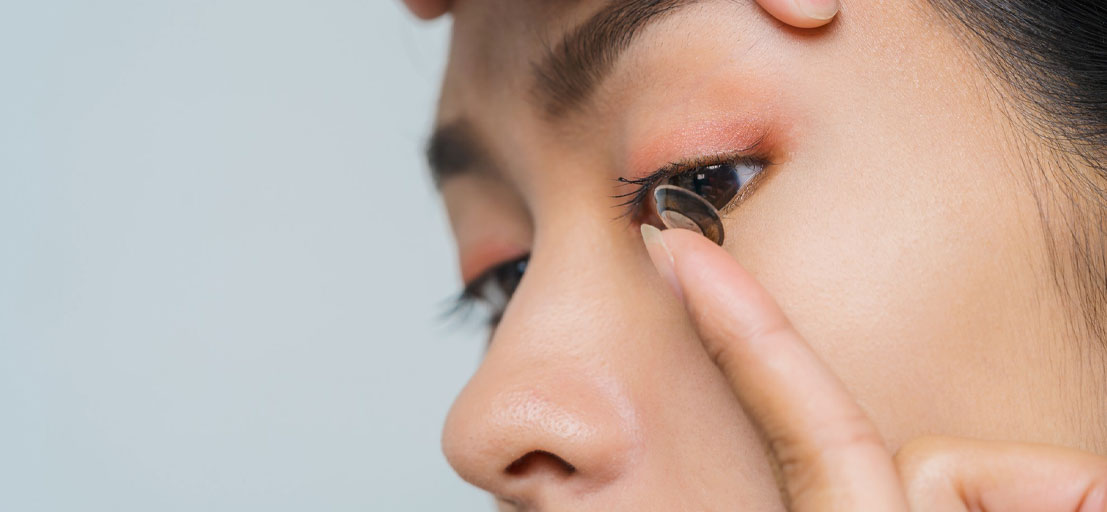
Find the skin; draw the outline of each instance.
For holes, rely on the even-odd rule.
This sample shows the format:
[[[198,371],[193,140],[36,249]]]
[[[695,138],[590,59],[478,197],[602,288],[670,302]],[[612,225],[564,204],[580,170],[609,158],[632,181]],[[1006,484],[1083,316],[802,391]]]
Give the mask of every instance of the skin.
[[[550,39],[585,19],[602,2],[542,3],[507,0],[469,0],[453,5],[454,33],[437,123],[468,120],[493,160],[482,172],[451,177],[440,185],[457,241],[462,277],[469,280],[500,263],[530,252],[529,268],[490,340],[487,356],[450,411],[443,434],[443,451],[460,476],[494,494],[502,510],[1010,510],[1103,510],[1105,470],[1099,351],[1071,327],[1074,317],[1052,281],[1039,208],[1043,184],[1022,164],[1050,154],[1003,112],[1004,92],[989,80],[953,31],[922,4],[858,0],[823,29],[788,28],[753,4],[719,0],[688,7],[644,30],[581,112],[553,120],[533,100],[530,70]],[[727,241],[722,249],[684,231],[657,232],[644,243],[638,226],[614,209],[615,178],[644,176],[671,161],[742,149],[757,139],[771,164],[757,189],[724,217]]]
[[[912,439],[893,456],[878,428],[835,375],[814,352],[763,287],[727,253],[701,236],[678,230],[662,233],[648,224],[641,229],[652,260],[686,308],[707,353],[730,382],[733,391],[767,443],[789,511],[877,510],[952,511],[1060,511],[1100,512],[1107,509],[1107,459],[1053,445],[928,436]]]

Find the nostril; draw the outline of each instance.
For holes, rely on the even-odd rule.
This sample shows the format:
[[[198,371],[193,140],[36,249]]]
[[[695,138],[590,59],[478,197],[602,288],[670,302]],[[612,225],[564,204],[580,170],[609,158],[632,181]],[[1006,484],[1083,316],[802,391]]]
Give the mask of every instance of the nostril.
[[[574,466],[555,454],[541,450],[535,450],[521,456],[505,468],[505,472],[510,475],[518,476],[530,473],[545,471],[567,475],[575,473],[576,469]]]

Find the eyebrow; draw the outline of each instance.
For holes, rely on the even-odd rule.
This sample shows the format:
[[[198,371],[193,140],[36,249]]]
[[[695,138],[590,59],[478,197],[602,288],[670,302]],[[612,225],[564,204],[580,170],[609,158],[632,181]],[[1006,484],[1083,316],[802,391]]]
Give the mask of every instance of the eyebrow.
[[[475,128],[463,118],[448,123],[436,128],[427,145],[426,156],[434,183],[439,189],[445,180],[460,174],[475,172],[490,163],[490,159],[484,146],[480,144]]]
[[[631,45],[636,37],[645,27],[682,7],[695,3],[701,0],[615,0],[590,17],[587,21],[568,32],[558,44],[550,47],[544,56],[533,67],[535,101],[543,107],[551,119],[563,118],[572,110],[580,108],[613,68],[618,59]],[[426,154],[432,177],[438,188],[449,178],[470,172],[476,172],[491,162],[487,149],[480,144],[475,128],[462,118],[437,127],[428,142]]]
[[[561,42],[549,49],[546,55],[533,69],[536,97],[551,118],[562,118],[567,112],[580,106],[611,71],[620,56],[629,48],[638,34],[647,26],[680,8],[695,3],[700,0],[617,0],[602,9],[585,22],[568,33]]]

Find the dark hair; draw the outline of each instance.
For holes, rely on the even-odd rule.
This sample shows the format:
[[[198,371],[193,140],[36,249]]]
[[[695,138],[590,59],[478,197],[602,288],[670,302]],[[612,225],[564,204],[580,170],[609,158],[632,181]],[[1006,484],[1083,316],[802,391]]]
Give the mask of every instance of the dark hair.
[[[1081,312],[1087,332],[1107,344],[1107,163],[1103,162],[1107,156],[1107,3],[1103,0],[928,0],[942,15],[955,22],[994,77],[1005,96],[1013,99],[1012,117],[1048,146],[1057,158],[1028,160],[1032,183],[1054,184],[1046,198],[1042,187],[1034,187],[1050,252],[1053,274],[1062,296]]]

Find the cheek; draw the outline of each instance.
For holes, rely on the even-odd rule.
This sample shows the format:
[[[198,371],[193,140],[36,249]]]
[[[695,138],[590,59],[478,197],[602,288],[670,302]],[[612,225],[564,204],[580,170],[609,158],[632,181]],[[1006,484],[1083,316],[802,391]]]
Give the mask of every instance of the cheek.
[[[727,225],[728,245],[775,296],[796,325],[871,412],[893,444],[926,431],[982,436],[981,428],[996,428],[995,417],[1017,421],[1035,416],[1029,405],[1011,403],[1015,395],[1032,386],[1041,369],[1027,368],[1040,349],[1020,328],[1028,312],[1024,298],[1036,295],[1036,261],[1028,256],[1033,243],[1024,227],[1033,223],[1023,212],[1035,212],[1031,198],[1021,191],[1001,160],[988,150],[1000,145],[961,123],[932,118],[927,137],[914,133],[913,124],[903,121],[928,105],[895,105],[872,93],[847,109],[828,109],[804,126],[795,150]],[[979,369],[987,363],[987,375]]]
[[[769,177],[727,220],[727,248],[760,279],[807,338],[879,424],[892,445],[925,432],[1000,438],[1041,438],[1017,432],[1058,411],[1056,370],[1042,343],[1051,333],[1034,331],[1041,308],[1043,261],[1036,205],[1011,167],[1004,138],[994,127],[1004,120],[990,113],[979,93],[985,87],[973,83],[972,71],[946,62],[956,51],[937,51],[935,56],[907,41],[858,42],[829,46],[816,53],[782,44],[792,66],[775,71],[782,84],[778,103],[796,106],[786,151]],[[917,37],[918,30],[904,30],[903,38]]]

